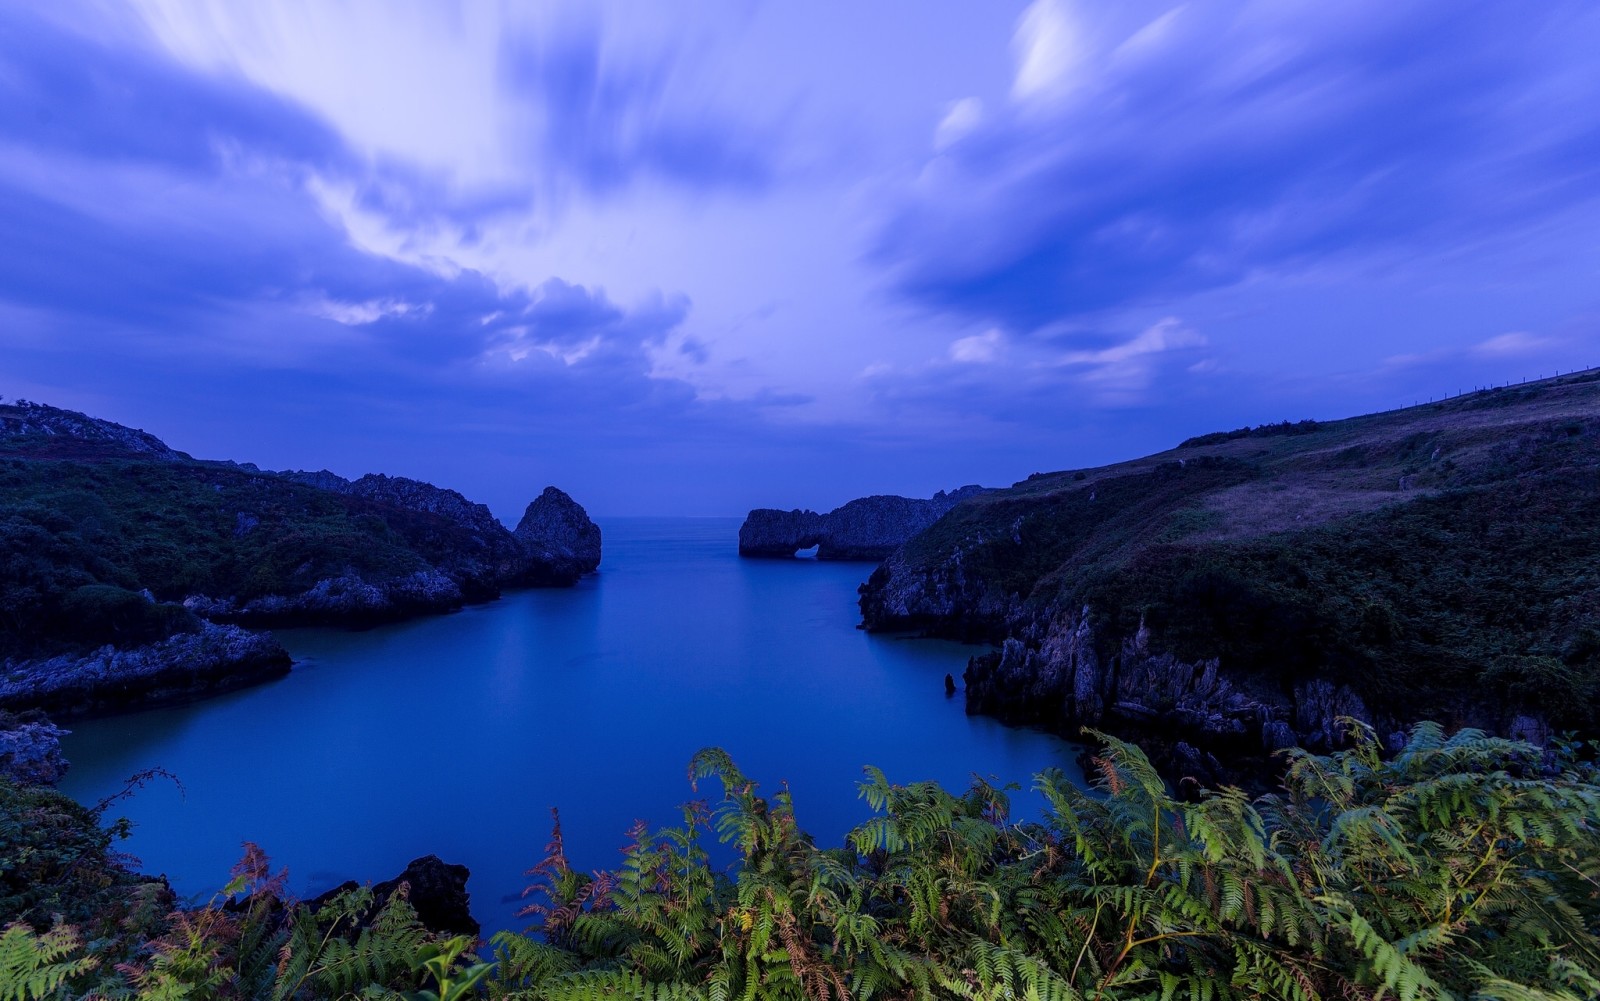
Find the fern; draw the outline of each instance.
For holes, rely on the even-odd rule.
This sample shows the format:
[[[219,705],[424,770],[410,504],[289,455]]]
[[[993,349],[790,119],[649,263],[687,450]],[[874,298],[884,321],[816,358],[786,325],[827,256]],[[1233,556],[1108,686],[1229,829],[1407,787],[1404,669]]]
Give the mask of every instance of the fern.
[[[42,1001],[47,998],[64,997],[68,984],[98,967],[98,958],[88,955],[78,955],[83,949],[82,938],[74,927],[58,924],[43,934],[37,934],[24,923],[9,924],[0,936],[0,1001]]]

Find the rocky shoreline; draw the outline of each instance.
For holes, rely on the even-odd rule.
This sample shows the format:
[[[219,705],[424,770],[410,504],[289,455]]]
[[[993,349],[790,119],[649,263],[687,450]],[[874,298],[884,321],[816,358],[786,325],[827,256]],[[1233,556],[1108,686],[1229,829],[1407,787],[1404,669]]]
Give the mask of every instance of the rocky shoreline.
[[[83,655],[65,654],[37,660],[9,660],[0,665],[0,711],[39,710],[61,720],[197,699],[245,687],[286,675],[293,664],[288,652],[269,634],[249,631],[239,626],[202,622],[194,632],[179,633],[154,643],[123,649],[108,645]]]

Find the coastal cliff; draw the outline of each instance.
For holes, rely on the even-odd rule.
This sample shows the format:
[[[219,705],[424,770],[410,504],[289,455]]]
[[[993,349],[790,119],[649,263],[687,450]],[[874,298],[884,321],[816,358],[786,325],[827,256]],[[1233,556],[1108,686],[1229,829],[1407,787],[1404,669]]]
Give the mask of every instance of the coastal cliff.
[[[928,500],[889,495],[877,495],[853,500],[825,514],[804,510],[754,509],[749,514],[739,530],[739,553],[746,557],[792,558],[798,550],[817,547],[817,559],[879,561],[964,499],[982,494],[985,488],[971,484],[949,492],[941,491]]]
[[[1267,768],[1272,750],[1293,745],[1325,750],[1338,745],[1337,716],[1365,718],[1389,741],[1420,718],[1543,742],[1557,731],[1600,732],[1600,504],[1600,375],[1588,373],[1345,421],[1288,423],[1202,436],[1168,452],[1108,467],[1041,475],[958,507],[891,556],[862,589],[862,619],[870,629],[909,629],[999,644],[996,651],[973,658],[965,676],[968,710],[1075,734],[1088,725],[1145,742],[1173,773],[1212,782]]]
[[[545,491],[513,534],[482,505],[431,483],[379,474],[348,480],[329,472],[268,472],[249,464],[195,460],[145,432],[46,405],[21,402],[0,406],[0,612],[6,628],[0,632],[0,708],[46,708],[57,714],[99,713],[202,695],[261,680],[287,671],[290,658],[270,636],[244,630],[304,624],[360,625],[455,609],[466,603],[494,599],[505,586],[569,586],[599,563],[599,531],[565,493]]]

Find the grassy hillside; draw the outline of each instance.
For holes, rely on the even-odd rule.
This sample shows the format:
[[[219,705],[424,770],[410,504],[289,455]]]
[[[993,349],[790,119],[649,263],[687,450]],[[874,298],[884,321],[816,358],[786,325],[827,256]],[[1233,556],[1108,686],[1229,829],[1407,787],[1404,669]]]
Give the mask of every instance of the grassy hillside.
[[[1392,718],[1467,721],[1485,704],[1526,709],[1560,728],[1595,729],[1600,722],[1600,373],[1592,372],[1341,421],[1288,423],[1200,436],[1170,451],[1113,466],[1035,476],[1007,490],[969,500],[909,543],[865,588],[863,611],[872,627],[917,626],[996,638],[1040,630],[1054,615],[1087,607],[1101,657],[1112,661],[1143,623],[1154,648],[1193,662],[1217,659],[1223,672],[1271,692],[1311,677],[1335,678]]]
[[[43,654],[146,642],[196,625],[193,615],[176,603],[196,594],[241,606],[267,596],[295,596],[331,578],[355,580],[380,588],[434,571],[446,578],[454,600],[493,595],[500,581],[499,553],[490,540],[448,516],[323,489],[241,465],[196,461],[126,429],[50,408],[2,406],[7,431],[0,439],[0,656]],[[503,549],[515,544],[504,530]]]

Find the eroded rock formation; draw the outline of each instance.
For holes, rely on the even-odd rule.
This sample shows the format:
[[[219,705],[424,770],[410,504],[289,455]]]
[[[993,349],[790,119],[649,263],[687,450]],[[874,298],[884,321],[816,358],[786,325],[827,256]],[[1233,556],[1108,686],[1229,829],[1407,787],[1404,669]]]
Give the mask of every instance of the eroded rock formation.
[[[778,558],[794,556],[797,551],[816,547],[818,559],[877,561],[885,559],[914,534],[932,524],[958,502],[984,492],[982,486],[970,485],[949,492],[941,491],[928,500],[889,495],[876,495],[854,500],[825,514],[804,510],[755,509],[750,512],[739,531],[739,551],[741,556]]]

